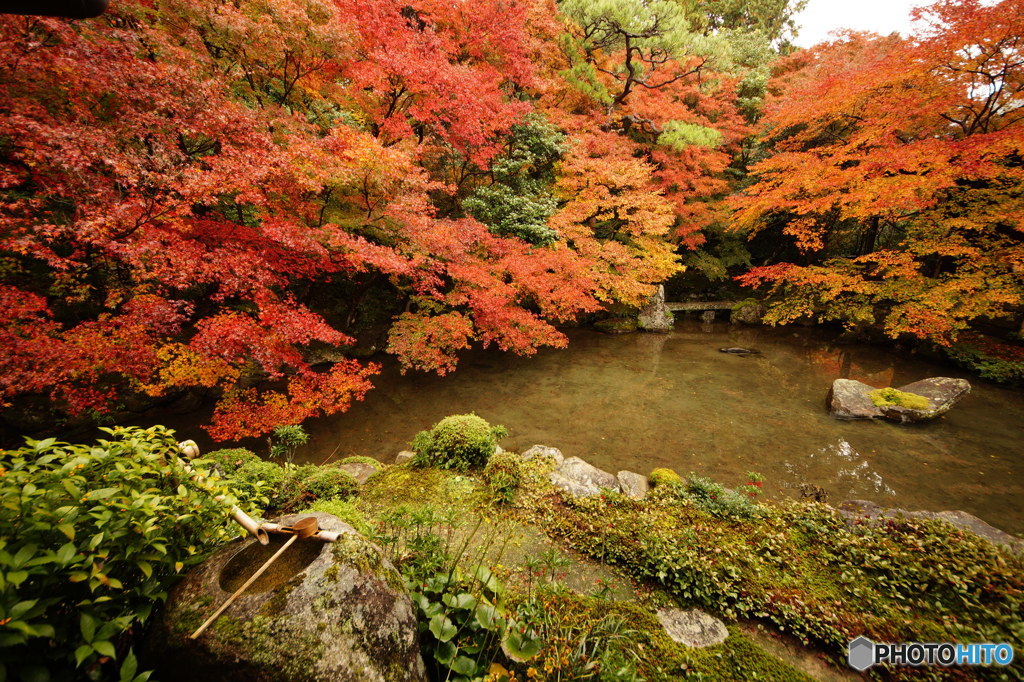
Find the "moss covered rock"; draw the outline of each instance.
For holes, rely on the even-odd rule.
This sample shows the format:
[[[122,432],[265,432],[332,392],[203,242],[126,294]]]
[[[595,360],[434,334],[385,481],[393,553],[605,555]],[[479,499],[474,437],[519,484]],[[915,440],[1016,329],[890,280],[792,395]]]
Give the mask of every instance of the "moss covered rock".
[[[594,323],[594,328],[599,331],[611,334],[619,334],[635,332],[638,328],[638,323],[636,319],[623,317],[615,317],[601,320]]]
[[[321,528],[343,534],[335,544],[312,539],[297,541],[195,641],[188,635],[282,545],[282,535],[265,548],[250,538],[227,545],[194,570],[175,587],[145,642],[143,665],[155,666],[159,679],[236,680],[247,682],[308,680],[425,681],[425,668],[418,648],[416,616],[399,574],[375,546],[333,515],[314,512]],[[276,522],[285,525],[295,522],[300,516],[285,516]]]
[[[656,468],[650,473],[649,480],[650,485],[655,487],[664,486],[682,486],[684,482],[677,472],[669,468]]]
[[[896,388],[877,389],[858,381],[836,378],[825,401],[832,416],[839,419],[884,419],[901,423],[927,421],[943,415],[971,390],[970,383],[963,379],[944,377],[933,377]]]
[[[474,414],[464,414],[446,417],[433,426],[429,431],[422,431],[414,438],[413,449],[416,453],[413,463],[422,466],[432,466],[463,471],[470,468],[481,468],[485,466],[496,448],[498,440],[508,434],[503,426],[492,426],[484,419]]]

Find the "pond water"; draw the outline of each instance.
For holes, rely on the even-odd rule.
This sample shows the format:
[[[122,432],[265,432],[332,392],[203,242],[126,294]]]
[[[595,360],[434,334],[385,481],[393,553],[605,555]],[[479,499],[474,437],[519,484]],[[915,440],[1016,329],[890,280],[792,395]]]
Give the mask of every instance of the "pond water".
[[[501,445],[519,452],[536,443],[558,447],[567,456],[578,456],[610,472],[626,469],[646,474],[658,466],[706,476],[731,487],[746,483],[745,471],[763,473],[767,497],[798,496],[802,482],[823,487],[834,505],[848,499],[866,499],[911,509],[965,510],[1010,533],[1024,535],[1024,394],[987,383],[951,368],[876,347],[832,343],[833,333],[812,329],[735,328],[727,324],[684,321],[669,335],[635,334],[612,336],[581,330],[571,331],[569,348],[543,350],[529,359],[484,349],[463,354],[457,371],[446,377],[413,373],[402,376],[395,367],[387,367],[364,402],[356,403],[348,413],[306,422],[312,437],[297,459],[318,463],[356,453],[390,461],[416,434],[445,416],[472,411],[511,432]],[[971,380],[974,389],[946,417],[924,425],[898,425],[880,422],[842,422],[829,417],[823,405],[833,378],[854,378],[879,387],[904,384],[931,376],[962,376]],[[745,358],[718,352],[727,345],[757,348],[762,354]]]

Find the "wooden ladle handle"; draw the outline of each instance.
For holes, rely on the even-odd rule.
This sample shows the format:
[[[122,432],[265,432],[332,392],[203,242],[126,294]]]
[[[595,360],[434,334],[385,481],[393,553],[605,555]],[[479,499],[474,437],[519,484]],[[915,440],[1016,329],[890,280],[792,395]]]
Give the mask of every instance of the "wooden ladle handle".
[[[318,531],[318,523],[315,517],[302,518],[292,526],[293,534],[276,553],[272,556],[240,587],[194,632],[188,638],[195,639],[203,633],[213,621],[227,609],[243,591],[259,578],[266,569],[272,564],[299,538],[308,538]]]

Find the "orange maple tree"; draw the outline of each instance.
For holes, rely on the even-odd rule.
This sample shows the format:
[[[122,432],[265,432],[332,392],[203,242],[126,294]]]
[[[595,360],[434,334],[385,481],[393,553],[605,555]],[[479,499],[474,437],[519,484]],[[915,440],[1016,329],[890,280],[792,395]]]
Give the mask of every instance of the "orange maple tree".
[[[975,318],[1010,316],[1020,306],[1024,292],[1024,31],[1024,1],[1008,0],[989,6],[973,0],[946,0],[917,11],[919,31],[911,38],[851,34],[792,57],[774,82],[778,93],[765,118],[774,145],[772,155],[751,169],[757,182],[733,200],[736,227],[755,233],[774,230],[793,240],[801,255],[799,262],[780,262],[757,267],[738,279],[746,285],[766,287],[777,299],[768,319],[781,323],[808,315],[855,324],[880,324],[892,337],[905,333],[947,344]]]

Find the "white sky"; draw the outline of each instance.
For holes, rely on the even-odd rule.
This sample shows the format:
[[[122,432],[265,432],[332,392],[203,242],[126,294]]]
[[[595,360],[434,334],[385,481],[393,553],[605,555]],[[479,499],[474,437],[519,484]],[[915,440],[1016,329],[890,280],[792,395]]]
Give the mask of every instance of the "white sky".
[[[802,47],[809,47],[819,42],[829,39],[828,33],[834,30],[844,28],[871,31],[884,36],[896,31],[907,35],[911,26],[909,12],[912,7],[932,4],[930,0],[809,0],[805,9],[795,19],[800,26],[799,33],[794,43]]]

